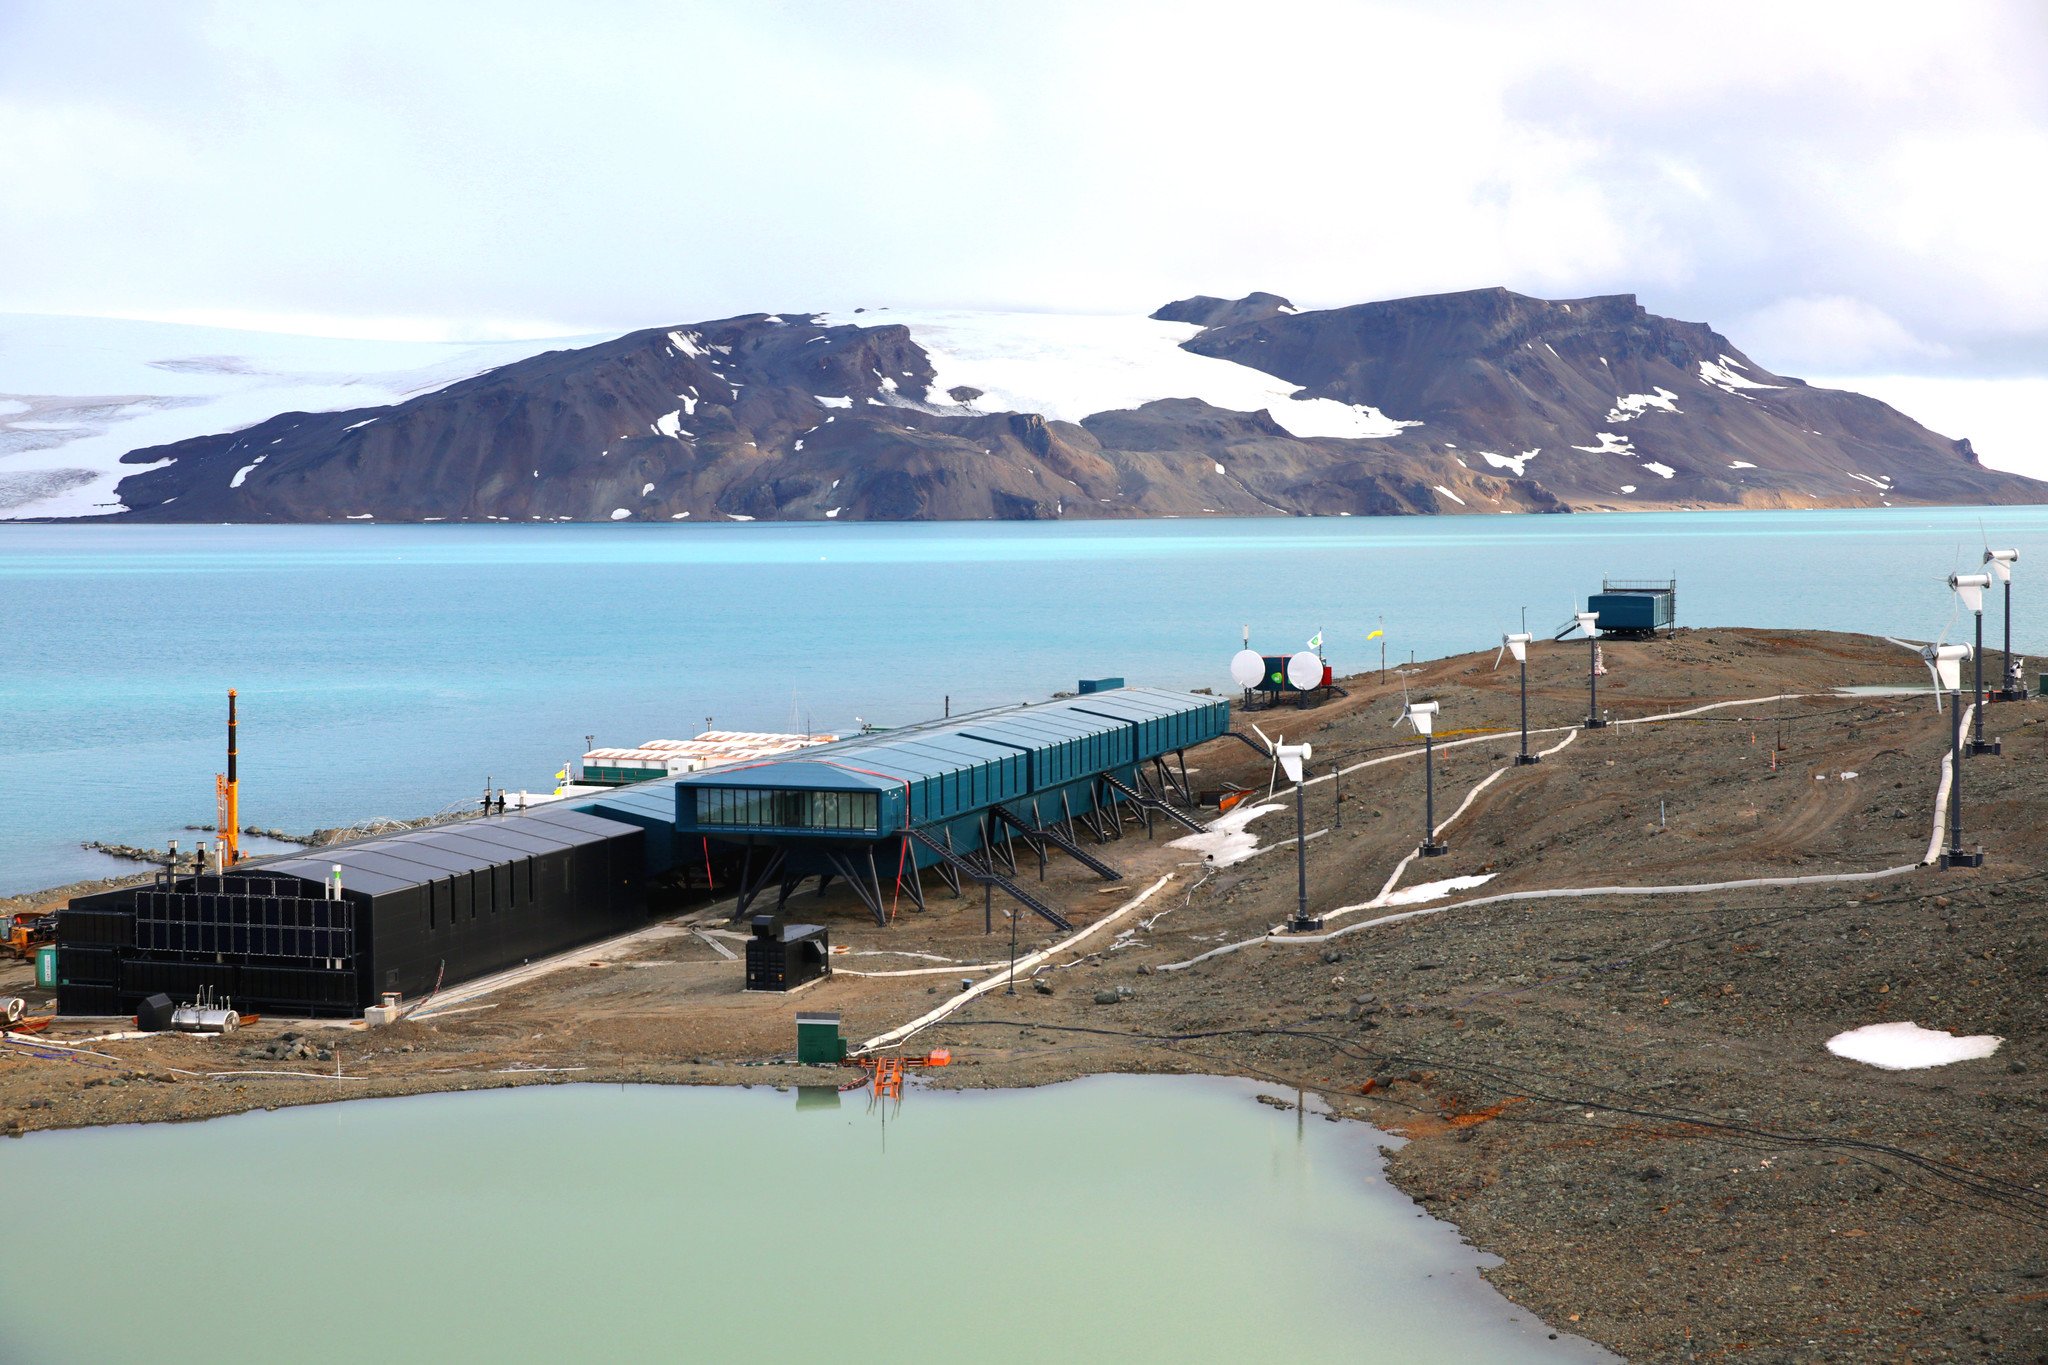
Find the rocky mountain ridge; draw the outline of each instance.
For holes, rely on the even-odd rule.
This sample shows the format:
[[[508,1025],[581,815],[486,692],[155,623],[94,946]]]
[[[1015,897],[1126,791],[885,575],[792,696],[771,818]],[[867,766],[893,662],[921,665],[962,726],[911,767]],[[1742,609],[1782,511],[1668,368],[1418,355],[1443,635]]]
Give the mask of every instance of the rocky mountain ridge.
[[[1982,468],[1967,444],[1939,436],[1876,400],[1768,373],[1711,327],[1654,316],[1628,295],[1553,301],[1488,289],[1304,312],[1277,295],[1186,299],[1126,322],[1024,315],[759,314],[635,332],[608,342],[532,356],[395,405],[331,413],[286,413],[247,429],[131,452],[125,460],[150,467],[119,484],[127,518],[170,521],[467,520],[889,520],[1604,510],[1686,507],[1790,507],[2048,500],[2048,484]]]

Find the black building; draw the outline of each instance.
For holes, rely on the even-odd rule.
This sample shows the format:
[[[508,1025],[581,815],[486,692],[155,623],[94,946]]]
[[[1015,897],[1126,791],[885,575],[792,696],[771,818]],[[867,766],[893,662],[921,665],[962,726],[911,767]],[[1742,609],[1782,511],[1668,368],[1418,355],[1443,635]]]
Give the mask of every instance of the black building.
[[[58,917],[59,1008],[63,1014],[130,1014],[142,997],[161,991],[183,1001],[209,989],[242,1010],[293,1015],[353,1015],[391,990],[410,997],[639,927],[647,920],[642,829],[572,809],[547,808],[375,838],[247,864],[220,875],[160,876],[154,884],[77,898]]]

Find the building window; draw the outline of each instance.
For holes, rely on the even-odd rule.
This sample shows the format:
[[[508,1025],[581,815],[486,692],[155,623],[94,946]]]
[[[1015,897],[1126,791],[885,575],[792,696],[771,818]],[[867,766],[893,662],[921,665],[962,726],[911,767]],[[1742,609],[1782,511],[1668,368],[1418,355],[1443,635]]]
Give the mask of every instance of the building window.
[[[697,790],[697,822],[704,827],[792,828],[851,833],[875,833],[878,828],[878,793],[867,791],[702,787]]]

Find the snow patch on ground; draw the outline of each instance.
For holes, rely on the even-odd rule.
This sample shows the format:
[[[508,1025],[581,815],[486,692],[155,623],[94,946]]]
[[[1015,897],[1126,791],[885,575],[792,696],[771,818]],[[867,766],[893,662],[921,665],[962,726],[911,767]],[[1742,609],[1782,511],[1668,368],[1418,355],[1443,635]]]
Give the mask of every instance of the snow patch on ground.
[[[1747,398],[1751,396],[1742,390],[1771,390],[1783,387],[1760,383],[1738,372],[1742,363],[1725,354],[1719,358],[1719,363],[1702,361],[1699,367],[1702,382],[1725,392]]]
[[[1392,892],[1373,903],[1376,907],[1406,905],[1439,899],[1459,891],[1471,889],[1491,881],[1497,874],[1486,873],[1459,876],[1420,884]]]
[[[1492,452],[1483,451],[1479,453],[1491,467],[1510,469],[1517,478],[1525,475],[1527,462],[1540,454],[1541,447],[1524,452],[1518,456],[1505,456]]]
[[[1750,469],[1759,467],[1750,462],[1737,460],[1730,463],[1728,467],[1732,470]]]
[[[631,518],[632,514],[630,510],[625,508],[616,508],[610,514],[610,519],[614,521]]]
[[[1993,1056],[2004,1039],[1991,1035],[1959,1037],[1944,1031],[1925,1029],[1911,1021],[1872,1024],[1841,1033],[1827,1040],[1826,1049],[1835,1055],[1885,1069],[1898,1070],[1927,1068]]]
[[[741,514],[726,514],[730,520],[738,522],[751,522],[755,520],[753,516]]]
[[[823,406],[830,408],[851,408],[852,404],[851,396],[830,396],[818,395],[815,400]]]
[[[1247,366],[1182,350],[1180,344],[1202,331],[1199,326],[1137,317],[923,310],[883,310],[850,319],[861,326],[905,325],[932,361],[936,374],[926,391],[937,395],[965,385],[983,390],[977,410],[1034,412],[1056,420],[1077,421],[1100,412],[1135,408],[1159,399],[1192,398],[1238,413],[1266,410],[1283,429],[1298,437],[1388,438],[1420,422],[1397,420],[1368,405],[1298,397],[1302,388]]]
[[[351,424],[343,429],[344,432],[351,431],[367,426],[380,419],[375,417]]]
[[[1846,471],[1849,477],[1863,482],[1877,489],[1881,492],[1888,493],[1893,490],[1887,477],[1883,476],[1873,477],[1854,471]]]
[[[1462,506],[1467,505],[1464,500],[1451,490],[1443,485],[1439,484],[1435,486],[1436,491]]]
[[[668,339],[678,352],[687,357],[696,358],[704,356],[709,353],[701,344],[701,336],[697,333],[678,330],[667,333]]]
[[[824,515],[828,519],[836,519],[844,509],[840,506],[826,511]]]
[[[1611,423],[1621,423],[1633,420],[1648,411],[1656,410],[1678,415],[1681,411],[1676,405],[1677,394],[1657,385],[1651,393],[1622,395],[1617,398],[1616,405],[1607,414],[1605,420]]]
[[[649,482],[644,484],[640,494],[643,498],[649,495],[655,487],[655,483]]]
[[[1227,867],[1243,861],[1259,851],[1259,839],[1246,828],[1250,822],[1266,814],[1286,809],[1284,803],[1274,802],[1255,804],[1248,798],[1236,808],[1212,821],[1204,832],[1185,836],[1170,842],[1167,847],[1189,849],[1212,859],[1215,867]]]
[[[1610,432],[1597,432],[1599,444],[1591,446],[1574,446],[1573,449],[1594,454],[1619,455],[1632,458],[1635,454],[1630,439]]]
[[[1633,495],[1637,490],[1637,485],[1622,485],[1619,491],[1625,495]]]
[[[229,486],[231,490],[242,486],[246,478],[253,470],[267,459],[267,454],[258,457],[251,463],[239,469],[232,478]]]
[[[658,434],[680,440],[686,433],[680,428],[681,410],[676,410],[663,415],[653,424],[653,428]]]
[[[1675,471],[1672,467],[1658,462],[1644,462],[1641,467],[1667,480],[1674,477]]]

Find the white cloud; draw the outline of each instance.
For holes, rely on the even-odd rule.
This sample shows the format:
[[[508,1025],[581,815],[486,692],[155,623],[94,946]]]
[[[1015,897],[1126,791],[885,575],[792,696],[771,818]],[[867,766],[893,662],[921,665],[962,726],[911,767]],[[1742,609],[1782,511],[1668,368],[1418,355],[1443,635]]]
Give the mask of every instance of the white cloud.
[[[1731,320],[1793,300],[1858,300],[1925,346],[2048,333],[2035,166],[2048,164],[2048,115],[2038,94],[2048,35],[2031,5],[1719,4],[1711,10],[1566,1],[1519,7],[1310,0],[1275,11],[1214,0],[1052,0],[1028,6],[960,6],[939,0],[743,5],[627,0],[583,10],[506,0],[481,24],[466,7],[360,0],[347,6],[75,4],[17,0],[0,10],[0,181],[15,191],[0,225],[0,258],[36,265],[0,277],[0,311],[97,313],[230,323],[273,317],[296,331],[484,337],[671,324],[741,311],[895,305],[1142,311],[1184,293],[1277,289],[1309,307],[1496,284],[1560,296],[1634,290],[1657,311],[1713,322],[1746,347]]]
[[[1774,373],[1800,375],[1816,368],[1836,372],[1905,362],[1946,359],[1950,348],[1918,339],[1884,310],[1862,300],[1839,296],[1786,298],[1763,308],[1723,328],[1747,354]]]

